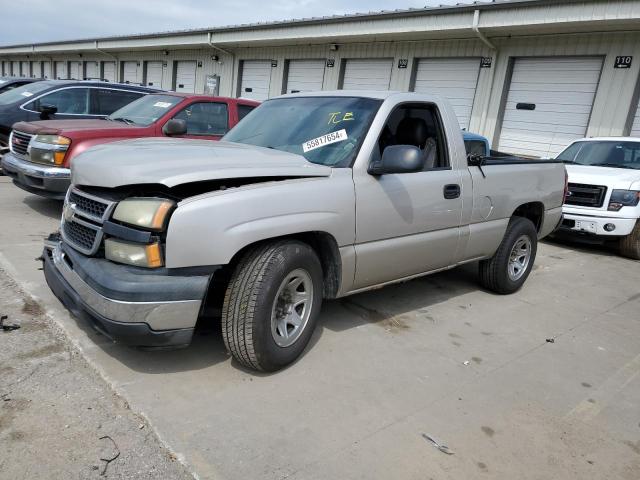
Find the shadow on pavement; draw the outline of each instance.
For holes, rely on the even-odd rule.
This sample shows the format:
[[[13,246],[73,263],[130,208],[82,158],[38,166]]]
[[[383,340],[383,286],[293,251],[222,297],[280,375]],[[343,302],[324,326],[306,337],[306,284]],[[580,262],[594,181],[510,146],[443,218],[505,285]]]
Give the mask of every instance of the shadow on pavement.
[[[437,304],[450,301],[465,294],[481,289],[477,279],[477,264],[474,263],[450,270],[360,294],[347,297],[327,303],[319,322],[324,327],[337,332],[357,327],[368,323],[377,324],[387,329],[398,330],[409,328],[405,321],[409,319],[406,315],[411,312],[411,320],[415,317],[415,312],[430,320],[429,308]],[[467,308],[462,303],[459,308]],[[335,306],[341,307],[342,313]]]
[[[29,194],[25,192],[25,196],[23,200],[23,203],[39,214],[46,216],[52,219],[59,219],[61,216],[63,202],[56,200],[44,198],[33,194]]]
[[[592,240],[587,237],[582,238],[565,234],[554,234],[553,236],[544,238],[543,242],[553,245],[569,248],[578,252],[588,254],[595,254],[609,256],[619,256],[616,243],[614,242],[604,242],[600,240]]]

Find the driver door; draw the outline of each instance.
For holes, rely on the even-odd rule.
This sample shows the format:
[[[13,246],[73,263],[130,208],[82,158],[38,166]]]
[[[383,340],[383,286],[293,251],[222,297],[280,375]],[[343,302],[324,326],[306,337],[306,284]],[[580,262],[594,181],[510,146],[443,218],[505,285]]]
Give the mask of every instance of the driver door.
[[[447,267],[453,263],[459,239],[462,212],[461,177],[457,170],[452,169],[437,107],[430,104],[408,104],[399,106],[389,117],[371,161],[378,161],[387,146],[401,144],[413,144],[425,152],[425,165],[422,171],[414,173],[369,175],[362,172],[354,176],[356,196],[356,269],[354,289],[359,289]],[[403,128],[407,126],[413,128],[426,123],[427,139],[421,132],[414,135]]]

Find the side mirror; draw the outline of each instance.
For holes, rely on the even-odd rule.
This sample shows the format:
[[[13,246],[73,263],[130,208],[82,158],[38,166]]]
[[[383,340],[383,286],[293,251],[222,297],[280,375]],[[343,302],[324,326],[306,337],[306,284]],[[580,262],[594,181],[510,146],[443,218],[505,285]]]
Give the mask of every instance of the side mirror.
[[[374,175],[412,173],[422,171],[424,164],[424,159],[423,152],[417,147],[410,145],[393,145],[385,148],[381,161],[372,163],[369,167],[368,174]]]
[[[163,127],[162,132],[167,136],[179,136],[187,134],[187,124],[185,120],[181,119],[174,119],[169,120]]]
[[[58,110],[56,106],[47,104],[43,104],[37,109],[40,113],[40,119],[43,120],[48,120],[50,116],[56,114]]]

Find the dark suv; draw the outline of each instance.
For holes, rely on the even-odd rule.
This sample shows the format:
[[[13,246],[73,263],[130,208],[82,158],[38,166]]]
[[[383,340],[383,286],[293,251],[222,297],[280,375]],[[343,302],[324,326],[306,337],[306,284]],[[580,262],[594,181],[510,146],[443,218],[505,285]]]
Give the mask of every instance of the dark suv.
[[[27,84],[32,83],[37,81],[41,81],[41,79],[30,78],[18,77],[0,77],[0,93],[3,93],[7,91],[21,86]]]
[[[0,150],[6,149],[10,132],[13,124],[19,121],[31,121],[43,119],[57,120],[62,119],[102,118],[146,94],[156,92],[160,90],[126,84],[118,84],[95,81],[47,80],[21,86],[0,94]]]

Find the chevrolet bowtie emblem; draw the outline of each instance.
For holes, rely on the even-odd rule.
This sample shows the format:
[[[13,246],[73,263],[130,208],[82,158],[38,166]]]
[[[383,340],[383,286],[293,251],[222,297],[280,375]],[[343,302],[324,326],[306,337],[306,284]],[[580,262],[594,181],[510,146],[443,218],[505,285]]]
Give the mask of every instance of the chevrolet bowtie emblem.
[[[74,203],[69,203],[64,205],[63,212],[63,217],[66,222],[73,220],[75,213],[76,208],[76,204]]]

